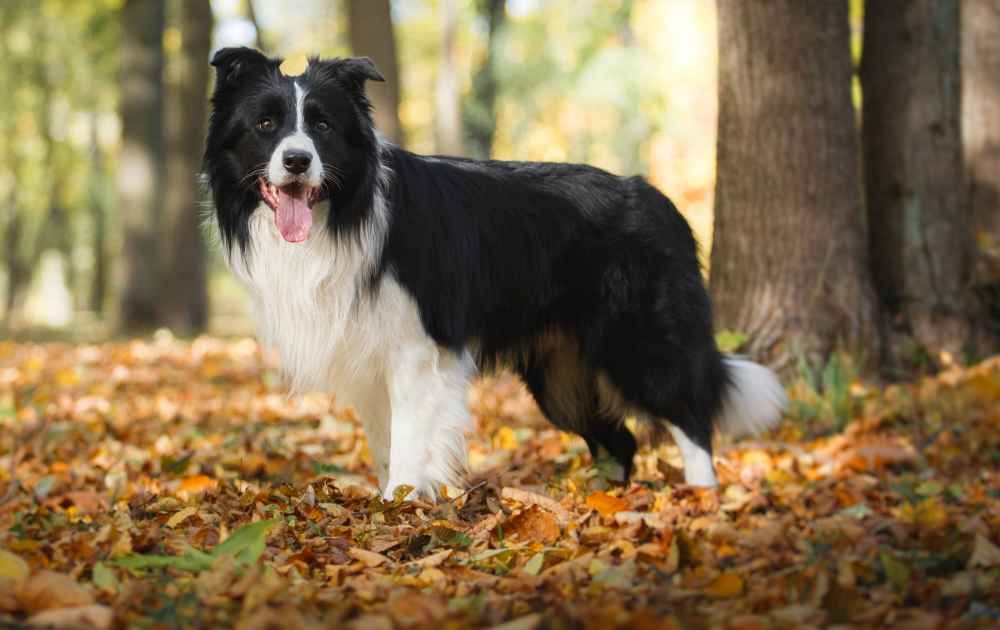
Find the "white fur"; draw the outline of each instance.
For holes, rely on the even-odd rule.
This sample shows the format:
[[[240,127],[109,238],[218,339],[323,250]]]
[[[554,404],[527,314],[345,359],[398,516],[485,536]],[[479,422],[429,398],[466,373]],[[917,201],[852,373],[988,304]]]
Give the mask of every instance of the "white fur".
[[[304,104],[306,93],[296,82],[294,86],[296,97],[296,126],[295,131],[284,138],[272,153],[267,166],[267,180],[279,187],[295,181],[301,181],[312,187],[318,187],[322,184],[323,172],[322,163],[314,142],[304,129]],[[294,149],[305,151],[311,155],[312,159],[306,172],[300,175],[295,175],[288,173],[283,164],[283,156],[285,151]]]
[[[375,291],[369,293],[364,286],[375,270],[386,235],[388,216],[382,191],[392,173],[382,165],[373,210],[358,238],[334,239],[325,227],[328,203],[316,204],[312,229],[306,241],[294,245],[283,240],[275,225],[273,212],[263,203],[250,218],[250,249],[245,259],[236,245],[225,256],[230,267],[251,289],[262,343],[276,347],[293,391],[316,390],[333,392],[341,405],[354,405],[363,423],[379,482],[388,498],[399,485],[410,485],[423,495],[434,496],[442,484],[460,485],[466,457],[464,430],[470,425],[465,393],[474,368],[470,354],[457,355],[436,345],[424,329],[415,302],[390,274],[383,277]]]
[[[718,420],[719,428],[734,437],[750,434],[759,434],[768,430],[778,423],[787,404],[787,396],[776,375],[768,368],[738,356],[730,355],[723,358],[732,381],[726,389],[723,398],[723,408]]]
[[[672,424],[667,424],[668,428],[681,453],[682,457],[685,475],[685,482],[690,485],[698,486],[715,487],[717,483],[713,462],[710,452],[690,439],[682,430]]]

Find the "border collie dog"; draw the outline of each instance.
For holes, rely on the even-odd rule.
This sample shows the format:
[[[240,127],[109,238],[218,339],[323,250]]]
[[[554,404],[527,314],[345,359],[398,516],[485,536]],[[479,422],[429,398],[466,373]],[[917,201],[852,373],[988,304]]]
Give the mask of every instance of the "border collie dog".
[[[263,342],[276,348],[293,390],[326,390],[354,407],[362,421],[383,495],[389,497],[404,484],[433,499],[444,484],[460,486],[466,462],[467,387],[478,370],[510,369],[521,376],[547,418],[558,428],[582,435],[594,456],[605,451],[618,461],[627,480],[637,445],[623,419],[633,416],[654,427],[667,428],[682,453],[686,483],[709,486],[717,484],[710,450],[714,425],[732,433],[761,432],[778,422],[786,397],[774,374],[758,364],[720,353],[714,342],[710,302],[701,275],[692,231],[672,203],[641,177],[620,177],[585,165],[475,160],[414,154],[381,140],[374,128],[364,83],[384,80],[369,58],[311,59],[303,75],[286,76],[280,62],[249,48],[225,48],[211,59],[217,73],[204,160],[224,255],[232,271],[251,289]]]

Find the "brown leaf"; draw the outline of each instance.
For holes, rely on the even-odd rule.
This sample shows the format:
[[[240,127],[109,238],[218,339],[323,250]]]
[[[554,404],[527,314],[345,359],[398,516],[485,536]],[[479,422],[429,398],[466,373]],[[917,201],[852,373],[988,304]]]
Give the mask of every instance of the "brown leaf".
[[[24,610],[30,613],[51,609],[84,606],[94,603],[94,597],[90,590],[73,580],[70,576],[50,571],[42,571],[33,575],[24,582],[19,591],[19,600]]]
[[[969,568],[981,567],[988,568],[1000,565],[1000,548],[992,544],[986,537],[981,534],[977,534],[974,544],[973,551],[969,559],[968,564]]]
[[[504,487],[501,493],[502,498],[522,503],[528,505],[538,506],[547,510],[556,516],[563,525],[573,520],[573,516],[556,501],[548,497],[524,490],[511,487]]]
[[[537,506],[532,506],[503,523],[503,536],[528,542],[540,542],[544,544],[551,544],[560,538],[560,529],[559,524],[555,517],[549,512],[541,509]]]
[[[391,561],[388,557],[378,553],[359,548],[349,548],[348,555],[364,564],[367,568],[374,568]]]
[[[28,626],[41,626],[55,628],[87,628],[97,630],[102,630],[110,627],[113,620],[113,614],[112,609],[106,606],[94,604],[90,605],[52,609],[43,611],[34,615],[27,620]]]

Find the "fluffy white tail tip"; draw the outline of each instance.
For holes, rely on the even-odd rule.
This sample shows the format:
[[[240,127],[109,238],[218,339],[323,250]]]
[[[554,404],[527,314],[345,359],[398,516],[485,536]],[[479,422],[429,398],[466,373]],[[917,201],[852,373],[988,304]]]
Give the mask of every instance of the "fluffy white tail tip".
[[[787,395],[774,372],[763,366],[745,359],[729,355],[723,359],[730,380],[723,395],[723,407],[717,422],[719,428],[726,433],[735,437],[763,433],[778,424],[787,405]]]

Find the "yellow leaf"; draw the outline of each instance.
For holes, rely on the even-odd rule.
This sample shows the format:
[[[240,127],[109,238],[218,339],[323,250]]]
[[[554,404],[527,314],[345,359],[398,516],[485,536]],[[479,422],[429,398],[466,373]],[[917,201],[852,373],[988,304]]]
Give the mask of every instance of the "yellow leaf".
[[[736,596],[742,593],[743,587],[743,580],[737,573],[722,573],[710,584],[704,590],[705,594],[714,598],[728,598]]]
[[[178,494],[184,493],[195,494],[205,491],[216,486],[216,481],[205,475],[196,475],[184,478],[177,489]]]
[[[30,569],[27,563],[20,557],[6,550],[0,549],[0,578],[5,578],[20,581],[28,577]]]
[[[179,511],[172,516],[168,520],[165,525],[169,528],[175,528],[185,520],[197,513],[197,507],[191,506]]]
[[[497,432],[494,437],[494,445],[499,449],[511,451],[516,450],[518,446],[518,440],[514,430],[507,426],[502,426]]]
[[[612,516],[618,512],[625,510],[629,507],[629,504],[621,498],[615,497],[603,492],[595,492],[588,497],[586,501],[587,506],[592,508],[599,512],[602,516]]]

